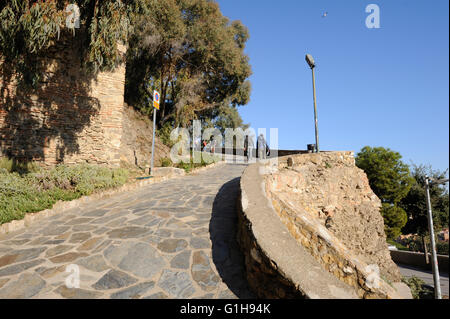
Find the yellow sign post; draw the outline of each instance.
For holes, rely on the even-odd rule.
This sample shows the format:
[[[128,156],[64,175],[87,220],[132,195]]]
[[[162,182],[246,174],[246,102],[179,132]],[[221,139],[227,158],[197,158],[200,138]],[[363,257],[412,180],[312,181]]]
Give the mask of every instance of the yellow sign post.
[[[154,108],[153,113],[153,130],[152,149],[151,161],[150,170],[150,175],[152,175],[154,162],[155,136],[156,124],[156,113],[158,109],[159,111],[160,99],[160,94],[155,90],[154,89],[153,100],[153,104]]]

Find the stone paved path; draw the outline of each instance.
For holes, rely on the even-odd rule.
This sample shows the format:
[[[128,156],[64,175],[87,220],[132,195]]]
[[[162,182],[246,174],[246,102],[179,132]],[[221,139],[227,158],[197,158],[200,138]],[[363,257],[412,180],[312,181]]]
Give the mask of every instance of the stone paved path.
[[[194,175],[146,186],[133,192],[122,193],[116,197],[84,205],[78,208],[42,220],[32,226],[0,238],[0,298],[254,298],[248,288],[243,273],[243,259],[235,239],[236,228],[235,201],[237,197],[239,178],[245,166],[239,165],[221,165]],[[80,288],[67,288],[66,281],[75,276],[76,266],[79,270]]]

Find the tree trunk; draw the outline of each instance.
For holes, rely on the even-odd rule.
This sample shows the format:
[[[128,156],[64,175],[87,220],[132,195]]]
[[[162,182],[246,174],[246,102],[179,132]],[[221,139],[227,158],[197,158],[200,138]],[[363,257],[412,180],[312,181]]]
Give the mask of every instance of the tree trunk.
[[[167,81],[162,86],[162,93],[161,110],[161,119],[165,117],[166,115],[166,102],[165,104],[167,93],[167,89],[170,79],[170,74],[169,72]]]
[[[429,259],[427,246],[425,238],[425,236],[422,236],[422,241],[424,249],[425,261],[426,264],[429,265]]]

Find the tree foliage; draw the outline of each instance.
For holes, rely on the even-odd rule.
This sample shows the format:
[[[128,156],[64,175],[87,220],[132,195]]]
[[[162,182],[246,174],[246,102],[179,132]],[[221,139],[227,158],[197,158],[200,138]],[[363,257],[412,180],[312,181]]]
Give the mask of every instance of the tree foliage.
[[[142,13],[142,5],[144,0],[113,0],[109,1],[93,0],[75,0],[69,2],[65,0],[12,0],[0,2],[0,52],[6,63],[13,67],[20,81],[25,84],[37,85],[39,79],[38,58],[60,38],[61,33],[71,33],[77,37],[81,37],[83,45],[80,51],[83,56],[83,60],[87,70],[94,73],[100,70],[112,70],[123,58],[117,48],[119,42],[125,43],[131,26],[129,22],[134,15]],[[69,3],[77,5],[80,11],[80,29],[68,28],[67,20],[71,12],[65,11]]]
[[[126,96],[127,102],[143,110],[151,109],[151,98],[153,90],[157,89],[161,94],[161,103],[158,115],[160,127],[170,120],[175,125],[187,126],[193,119],[220,114],[228,114],[233,111],[224,109],[246,104],[250,94],[250,84],[247,79],[251,73],[248,57],[244,53],[245,44],[248,38],[248,30],[238,21],[230,22],[220,11],[218,4],[213,1],[201,0],[147,0],[145,9],[149,14],[136,16],[133,22],[135,28],[133,33],[129,38],[129,48],[127,56],[127,73]]]
[[[248,79],[251,74],[248,56],[243,52],[249,36],[247,28],[238,21],[230,21],[223,16],[216,2],[209,0],[77,0],[69,2],[65,0],[13,0],[0,2],[0,55],[4,60],[3,65],[11,66],[21,83],[37,85],[40,80],[39,57],[44,56],[47,50],[58,41],[62,33],[79,38],[81,58],[87,71],[93,74],[100,71],[113,69],[127,58],[125,98],[128,103],[149,114],[153,110],[151,101],[153,90],[157,89],[161,94],[161,102],[157,125],[162,128],[167,121],[172,126],[189,126],[193,119],[204,119],[219,126],[228,125],[232,127],[243,125],[236,107],[248,103],[251,89]],[[66,23],[70,12],[66,12],[68,3],[77,5],[80,11],[80,29],[68,29]],[[120,42],[128,45],[126,58],[117,50]]]
[[[401,229],[407,222],[407,213],[401,207],[387,203],[383,203],[382,206],[381,213],[383,217],[385,226],[385,231],[387,238],[393,239],[398,237],[401,233]]]
[[[401,155],[397,152],[381,147],[375,147],[373,148],[366,146],[356,155],[356,165],[360,168],[364,170],[368,177],[371,188],[383,203],[387,203],[396,204],[407,195],[413,182],[408,165],[401,161]]]
[[[241,128],[244,130],[248,128],[250,124],[245,124],[240,116],[236,107],[230,106],[222,105],[216,108],[208,109],[200,114],[199,118],[202,122],[202,127],[206,128],[213,127],[218,128],[224,136],[226,128]]]
[[[410,190],[406,197],[401,200],[400,205],[408,214],[408,221],[403,230],[404,233],[416,233],[421,236],[425,236],[429,234],[428,226],[425,181],[425,177],[428,176],[436,180],[446,178],[447,171],[433,170],[431,166],[419,165],[412,164],[412,174],[414,181]],[[433,215],[434,226],[437,230],[448,227],[449,219],[449,195],[447,189],[442,185],[430,183],[430,198]]]
[[[393,238],[397,236],[407,221],[407,215],[403,208],[399,206],[400,201],[407,195],[414,181],[410,174],[409,167],[401,161],[401,155],[397,152],[381,147],[373,147],[366,146],[356,155],[356,165],[365,171],[369,180],[370,185],[375,194],[379,197],[382,202],[382,206],[381,213],[384,217],[385,231],[388,238]]]

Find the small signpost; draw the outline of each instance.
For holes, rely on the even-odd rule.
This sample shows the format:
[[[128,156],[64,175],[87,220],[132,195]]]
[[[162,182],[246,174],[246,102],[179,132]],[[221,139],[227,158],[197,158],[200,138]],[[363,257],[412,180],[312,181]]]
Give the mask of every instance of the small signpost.
[[[155,129],[156,123],[156,113],[158,109],[159,111],[160,98],[160,94],[155,90],[154,89],[153,98],[153,104],[154,108],[153,113],[153,129],[152,148],[151,160],[150,171],[150,175],[152,175],[154,162],[154,158],[155,140],[155,133],[156,127]]]
[[[159,103],[160,97],[159,93],[155,90],[153,96],[153,103],[154,109],[155,107],[158,111],[159,109]]]

